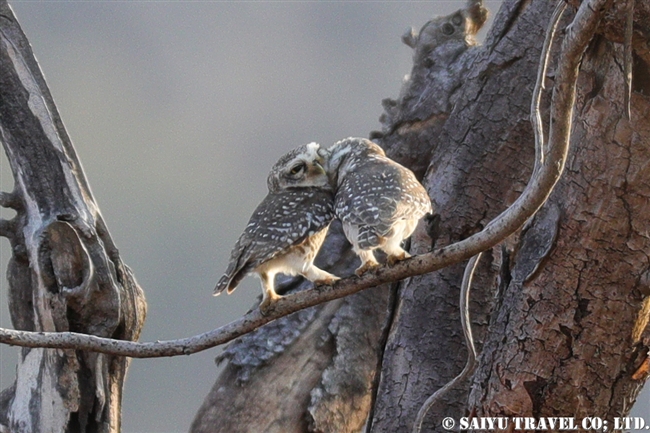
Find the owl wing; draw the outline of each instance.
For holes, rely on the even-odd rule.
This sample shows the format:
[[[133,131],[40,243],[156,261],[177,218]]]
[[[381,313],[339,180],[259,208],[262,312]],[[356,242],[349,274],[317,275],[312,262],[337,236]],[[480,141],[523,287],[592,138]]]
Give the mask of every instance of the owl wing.
[[[220,294],[225,290],[230,294],[244,277],[253,270],[253,266],[246,262],[250,254],[251,239],[249,234],[245,231],[236,242],[231,252],[231,256],[229,264],[224,274],[217,283],[213,294],[216,296]]]
[[[392,217],[397,209],[396,192],[392,185],[384,179],[384,174],[381,167],[374,165],[357,167],[353,175],[348,174],[338,189],[335,202],[335,211],[337,216],[343,224],[349,224],[358,228],[357,242],[360,248],[365,249],[379,245],[384,234],[390,230]]]
[[[225,290],[231,293],[242,279],[260,265],[293,246],[301,243],[329,225],[334,216],[333,205],[333,197],[332,192],[318,188],[297,188],[284,190],[278,193],[267,195],[254,212],[247,226],[233,248],[229,265],[225,273],[218,282],[214,292],[216,296]]]
[[[341,185],[336,197],[335,208],[336,214],[342,222],[358,226],[358,237],[357,241],[360,247],[364,249],[378,246],[381,242],[381,238],[391,235],[393,225],[397,221],[404,218],[420,218],[431,211],[431,203],[426,191],[417,180],[411,171],[389,160],[376,158],[358,167],[353,176],[348,175]]]
[[[428,213],[432,213],[432,207],[431,200],[426,190],[411,171],[391,161],[396,167],[396,169],[399,173],[400,197],[397,208],[392,216],[394,222],[403,218],[414,219],[419,219]]]

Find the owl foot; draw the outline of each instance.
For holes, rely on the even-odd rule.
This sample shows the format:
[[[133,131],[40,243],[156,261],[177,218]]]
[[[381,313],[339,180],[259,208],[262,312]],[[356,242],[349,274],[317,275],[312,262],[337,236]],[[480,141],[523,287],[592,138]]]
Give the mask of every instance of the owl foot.
[[[328,272],[324,271],[320,269],[315,266],[312,266],[302,273],[304,277],[311,281],[316,285],[331,285],[335,282],[339,280],[340,278]]]
[[[354,271],[357,276],[361,276],[372,269],[380,265],[377,262],[373,261],[368,261],[364,263],[361,266]]]
[[[330,275],[324,278],[313,281],[315,285],[333,285],[336,281],[340,280],[340,278],[330,274]]]
[[[282,296],[278,295],[274,292],[265,292],[265,296],[259,306],[260,313],[265,316],[269,314],[272,311],[275,304],[278,300],[282,298]]]
[[[390,267],[400,261],[404,260],[411,257],[411,255],[405,251],[402,251],[401,253],[389,255],[387,257],[387,263]]]

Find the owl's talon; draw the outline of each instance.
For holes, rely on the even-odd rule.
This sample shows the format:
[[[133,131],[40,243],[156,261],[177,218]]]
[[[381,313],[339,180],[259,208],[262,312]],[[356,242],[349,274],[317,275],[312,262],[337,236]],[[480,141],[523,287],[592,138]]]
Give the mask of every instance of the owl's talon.
[[[268,290],[265,294],[264,298],[259,306],[260,313],[265,316],[269,314],[273,309],[278,300],[283,297],[279,295],[274,292]]]
[[[360,277],[372,269],[378,266],[379,264],[375,262],[366,262],[356,269],[355,274]]]
[[[269,303],[265,305],[260,304],[259,308],[260,312],[263,316],[268,316],[272,311],[274,307],[274,303]]]
[[[314,282],[315,285],[326,285],[330,286],[334,284],[336,281],[340,280],[340,278],[333,275],[331,277],[327,277],[322,279],[316,280]]]
[[[402,261],[411,257],[411,255],[405,251],[399,254],[391,255],[390,254],[387,258],[387,263],[390,267],[400,261]]]

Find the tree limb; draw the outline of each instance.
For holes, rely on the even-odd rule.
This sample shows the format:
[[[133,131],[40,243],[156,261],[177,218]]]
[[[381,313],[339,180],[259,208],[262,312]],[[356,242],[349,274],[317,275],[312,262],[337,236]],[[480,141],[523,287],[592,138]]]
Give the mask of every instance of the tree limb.
[[[312,289],[286,296],[278,301],[266,316],[257,309],[224,326],[196,336],[174,340],[142,343],[118,340],[71,332],[37,332],[19,331],[0,328],[0,343],[19,346],[85,350],[137,358],[163,357],[193,354],[228,342],[276,319],[305,308],[336,299],[379,285],[435,271],[470,258],[496,245],[520,228],[545,202],[561,175],[566,161],[578,70],[580,60],[600,20],[606,0],[592,0],[582,4],[571,26],[567,28],[562,50],[562,60],[558,66],[558,78],[554,89],[549,132],[549,139],[544,162],[515,202],[481,231],[464,240],[426,254],[416,256],[398,263],[391,267],[382,267],[359,277],[352,277],[339,281],[332,286],[318,286]]]
[[[470,259],[465,269],[461,286],[459,307],[463,332],[468,353],[466,365],[461,372],[453,379],[428,397],[418,412],[413,428],[413,433],[420,433],[424,419],[431,407],[449,390],[472,373],[475,367],[477,354],[472,333],[469,312],[469,297],[471,285],[474,273],[481,257],[482,252]]]
[[[633,42],[633,21],[635,4],[635,0],[626,0],[626,16],[624,40],[624,69],[625,91],[624,103],[625,115],[629,121],[631,118],[631,107],[630,105],[632,89],[633,48],[632,46]]]

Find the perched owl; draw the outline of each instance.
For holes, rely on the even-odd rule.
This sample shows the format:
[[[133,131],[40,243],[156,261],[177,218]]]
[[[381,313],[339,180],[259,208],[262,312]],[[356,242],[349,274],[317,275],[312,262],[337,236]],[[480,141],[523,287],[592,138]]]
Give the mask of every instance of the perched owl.
[[[243,233],[235,244],[227,270],[217,284],[214,293],[215,297],[225,290],[230,294],[246,275],[253,272],[262,280],[263,298],[260,309],[265,312],[274,300],[279,298],[274,289],[275,274],[300,275],[319,284],[332,284],[337,277],[314,266],[313,261],[324,240],[329,225],[334,217],[333,206],[333,193],[325,169],[327,151],[314,142],[296,148],[279,159],[272,169],[267,180],[268,194],[254,211]]]
[[[387,255],[387,261],[391,264],[411,256],[401,246],[401,242],[412,234],[420,218],[432,211],[431,201],[426,191],[412,172],[389,158],[379,146],[369,140],[360,138],[347,138],[336,143],[328,149],[330,153],[327,170],[335,190],[335,214],[342,223],[344,231],[354,250],[362,262],[356,273],[360,275],[378,264],[373,252],[377,248],[382,249]]]

